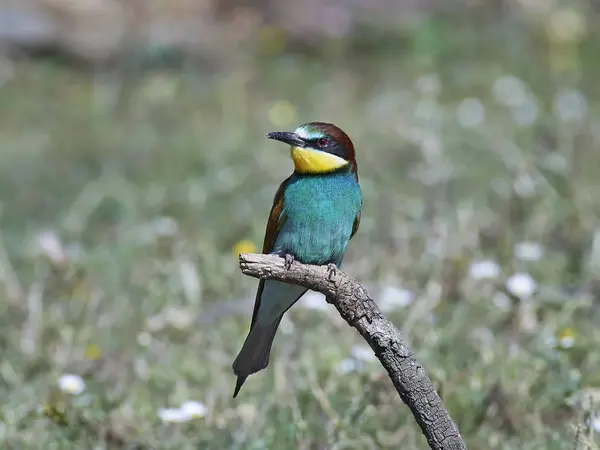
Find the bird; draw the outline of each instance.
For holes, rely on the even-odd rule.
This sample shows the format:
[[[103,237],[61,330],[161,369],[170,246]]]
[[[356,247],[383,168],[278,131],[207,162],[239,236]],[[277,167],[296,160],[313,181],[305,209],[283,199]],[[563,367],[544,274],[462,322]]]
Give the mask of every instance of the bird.
[[[354,145],[348,135],[334,124],[322,122],[310,122],[300,126],[293,132],[269,132],[266,137],[289,145],[294,168],[293,173],[281,183],[275,194],[266,227],[262,253],[275,254],[285,258],[285,265],[288,270],[295,261],[306,264],[326,265],[331,276],[341,266],[350,240],[358,230],[362,211],[362,192],[359,184]],[[249,331],[241,350],[231,366],[237,378],[233,399],[237,396],[248,376],[267,368],[274,338],[283,316],[308,290],[303,287],[274,280],[260,280],[256,295],[254,308]]]

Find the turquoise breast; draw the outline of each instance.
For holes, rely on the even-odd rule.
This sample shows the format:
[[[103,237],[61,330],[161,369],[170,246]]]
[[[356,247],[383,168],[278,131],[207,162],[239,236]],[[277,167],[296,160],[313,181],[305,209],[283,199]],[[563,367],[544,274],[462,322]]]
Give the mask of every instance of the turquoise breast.
[[[331,263],[341,265],[352,231],[353,224],[362,204],[360,187],[353,174],[348,172],[319,175],[304,175],[294,174],[288,184],[284,193],[282,214],[285,214],[285,221],[275,241],[274,252],[290,253],[300,262],[320,265]]]

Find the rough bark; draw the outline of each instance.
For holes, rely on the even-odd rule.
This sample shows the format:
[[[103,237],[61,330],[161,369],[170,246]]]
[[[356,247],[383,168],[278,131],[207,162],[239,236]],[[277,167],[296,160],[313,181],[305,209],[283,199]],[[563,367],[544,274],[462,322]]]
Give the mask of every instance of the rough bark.
[[[274,255],[252,254],[240,254],[240,268],[243,273],[256,278],[273,279],[303,286],[323,294],[328,298],[348,324],[355,328],[368,343],[387,372],[402,401],[408,406],[426,438],[431,449],[442,450],[467,449],[457,427],[451,419],[441,399],[435,390],[426,372],[409,349],[399,331],[382,313],[363,287],[355,280],[338,269],[331,277],[326,266],[306,265],[294,262],[289,269],[285,268],[284,259]]]

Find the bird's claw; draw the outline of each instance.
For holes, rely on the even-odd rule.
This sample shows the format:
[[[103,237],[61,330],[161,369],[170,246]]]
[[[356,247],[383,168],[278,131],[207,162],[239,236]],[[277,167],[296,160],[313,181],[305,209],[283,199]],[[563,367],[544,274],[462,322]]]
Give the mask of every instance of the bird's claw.
[[[291,267],[295,259],[293,255],[289,254],[285,254],[284,258],[285,260],[284,265],[286,270],[290,270]]]
[[[328,265],[327,263],[328,278],[330,282],[337,273],[337,267],[334,263],[330,263]]]

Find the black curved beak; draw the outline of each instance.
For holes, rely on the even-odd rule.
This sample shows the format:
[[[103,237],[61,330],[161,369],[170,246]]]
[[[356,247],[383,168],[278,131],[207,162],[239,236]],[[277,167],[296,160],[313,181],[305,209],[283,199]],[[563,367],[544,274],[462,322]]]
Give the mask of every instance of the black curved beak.
[[[271,132],[266,135],[268,139],[271,139],[283,142],[296,147],[304,147],[306,144],[304,140],[303,140],[293,132]]]

